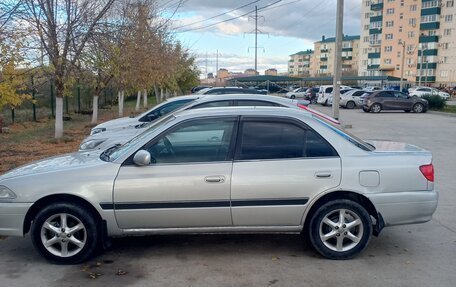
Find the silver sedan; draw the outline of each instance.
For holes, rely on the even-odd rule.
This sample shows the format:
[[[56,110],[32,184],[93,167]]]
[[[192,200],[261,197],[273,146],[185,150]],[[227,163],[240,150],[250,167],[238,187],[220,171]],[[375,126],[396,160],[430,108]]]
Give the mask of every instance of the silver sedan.
[[[0,235],[23,236],[30,231],[35,248],[48,260],[58,263],[80,263],[91,257],[99,246],[103,246],[111,237],[152,234],[223,232],[279,232],[304,233],[318,252],[328,259],[346,259],[354,257],[366,247],[372,235],[378,235],[384,226],[425,222],[430,220],[436,208],[438,196],[434,188],[434,174],[431,154],[421,148],[403,143],[379,141],[365,142],[314,115],[287,108],[238,107],[190,110],[164,117],[153,127],[121,146],[94,153],[74,153],[38,161],[11,171],[0,177]]]

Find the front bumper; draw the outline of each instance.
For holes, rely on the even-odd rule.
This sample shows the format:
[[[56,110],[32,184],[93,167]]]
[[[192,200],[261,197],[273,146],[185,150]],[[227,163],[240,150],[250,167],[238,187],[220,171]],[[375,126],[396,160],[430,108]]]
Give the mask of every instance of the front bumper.
[[[24,220],[27,212],[32,205],[32,203],[0,203],[0,235],[5,236],[16,236],[23,237],[23,232]]]
[[[386,226],[400,225],[407,224],[423,223],[431,220],[434,213],[437,207],[438,201],[438,193],[434,191],[418,191],[414,192],[405,192],[379,193],[366,195],[371,201],[382,216]]]

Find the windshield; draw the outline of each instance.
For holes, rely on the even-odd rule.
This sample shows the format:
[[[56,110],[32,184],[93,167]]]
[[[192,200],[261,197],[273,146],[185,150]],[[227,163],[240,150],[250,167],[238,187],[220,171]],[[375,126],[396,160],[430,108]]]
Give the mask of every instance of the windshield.
[[[202,89],[195,93],[196,94],[200,94],[200,95],[204,94],[212,88],[205,88],[203,89]]]
[[[151,122],[147,129],[122,145],[119,144],[114,146],[107,149],[100,155],[100,159],[107,161],[113,161],[128,152],[129,148],[135,145],[139,142],[148,137],[152,131],[161,127],[174,120],[175,118],[173,114],[160,118],[155,121]]]
[[[317,116],[315,116],[313,114],[313,118],[322,123],[335,132],[351,143],[360,148],[366,151],[371,151],[375,150],[375,147],[352,134],[348,132],[339,125],[336,125],[325,119]]]

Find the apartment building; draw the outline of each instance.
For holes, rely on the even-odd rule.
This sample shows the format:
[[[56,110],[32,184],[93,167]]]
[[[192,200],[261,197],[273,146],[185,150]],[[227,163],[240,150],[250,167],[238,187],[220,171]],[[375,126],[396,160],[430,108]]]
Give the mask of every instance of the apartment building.
[[[290,59],[288,63],[288,75],[296,77],[314,77],[332,75],[334,67],[335,47],[335,37],[327,38],[323,35],[321,41],[315,42],[314,45],[314,50],[308,50],[299,52],[290,56]],[[358,62],[360,36],[354,36],[344,35],[342,46],[342,70],[344,74],[352,74],[356,75],[358,71]]]
[[[314,61],[313,60],[314,51],[309,49],[305,51],[301,51],[297,53],[290,55],[290,58],[288,62],[288,75],[292,77],[307,77],[311,75],[310,70],[311,72],[311,67]]]
[[[452,18],[456,16],[454,0],[443,1],[433,0],[363,0],[361,13],[361,37],[358,76],[374,76],[385,75],[399,77],[403,76],[410,82],[438,85],[453,85],[456,81],[456,38],[455,23]]]

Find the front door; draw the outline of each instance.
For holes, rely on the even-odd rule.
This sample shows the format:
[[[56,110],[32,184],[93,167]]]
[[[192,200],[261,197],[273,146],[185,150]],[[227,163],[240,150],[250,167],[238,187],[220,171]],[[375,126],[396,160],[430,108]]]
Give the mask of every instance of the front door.
[[[230,191],[232,164],[231,140],[235,130],[237,118],[214,118],[196,119],[180,123],[149,142],[143,148],[151,153],[151,164],[147,166],[137,166],[133,164],[124,164],[120,169],[114,185],[114,208],[119,227],[125,229],[170,228],[232,226],[230,207]]]
[[[232,214],[234,226],[299,226],[304,212],[309,200],[318,194],[328,189],[339,185],[341,177],[341,163],[337,152],[317,133],[301,123],[286,119],[244,118],[241,124],[233,167],[231,195]]]

